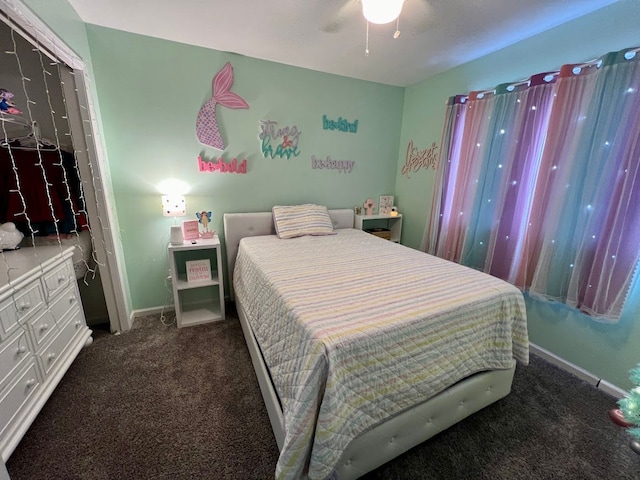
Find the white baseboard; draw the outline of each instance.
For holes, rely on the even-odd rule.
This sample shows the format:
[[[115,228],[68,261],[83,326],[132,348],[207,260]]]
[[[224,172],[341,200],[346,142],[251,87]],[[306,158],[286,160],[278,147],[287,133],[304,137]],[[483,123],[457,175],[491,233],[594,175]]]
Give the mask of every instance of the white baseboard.
[[[539,346],[530,342],[530,352],[544,359],[550,363],[574,375],[592,385],[617,398],[621,398],[627,395],[626,391],[574,364]]]
[[[628,395],[628,392],[612,384],[605,380],[601,379],[598,385],[598,388],[619,399],[624,397]]]
[[[164,312],[171,312],[175,311],[175,307],[173,305],[164,307],[160,306],[143,309],[132,310],[130,320],[132,325],[135,318],[149,315],[153,315],[161,313],[164,309]]]

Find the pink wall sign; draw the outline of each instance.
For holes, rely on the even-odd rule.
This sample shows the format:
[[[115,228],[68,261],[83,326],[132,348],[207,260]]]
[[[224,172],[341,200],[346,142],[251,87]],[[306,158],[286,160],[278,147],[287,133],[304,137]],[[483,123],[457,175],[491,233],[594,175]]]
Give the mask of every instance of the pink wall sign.
[[[413,141],[410,141],[406,152],[405,163],[401,171],[402,175],[406,175],[407,178],[410,178],[409,172],[416,172],[422,168],[426,169],[430,168],[434,170],[436,169],[438,160],[438,148],[435,142],[432,143],[431,147],[423,150],[414,147]]]
[[[216,105],[219,104],[231,109],[248,109],[249,105],[242,97],[230,91],[233,81],[233,69],[229,61],[225,65],[215,76],[212,83],[212,96],[201,108],[198,114],[196,122],[196,134],[198,139],[202,144],[210,146],[220,150],[225,150],[224,142],[219,131],[216,114]]]
[[[229,162],[225,162],[222,157],[221,157],[216,160],[207,161],[198,156],[197,160],[198,162],[198,168],[199,172],[211,172],[230,173],[247,174],[247,161],[245,158],[240,162],[235,158]]]

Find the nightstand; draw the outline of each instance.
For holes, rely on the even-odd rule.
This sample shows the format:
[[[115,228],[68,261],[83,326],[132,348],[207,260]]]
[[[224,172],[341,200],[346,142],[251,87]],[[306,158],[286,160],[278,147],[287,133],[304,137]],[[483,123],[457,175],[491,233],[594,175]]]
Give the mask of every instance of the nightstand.
[[[354,228],[364,230],[370,228],[383,226],[390,230],[390,240],[396,243],[399,243],[401,238],[402,222],[402,214],[395,216],[380,214],[375,215],[355,215],[355,221]]]
[[[182,244],[168,246],[170,269],[173,291],[177,326],[178,328],[225,319],[224,286],[220,244],[219,238],[215,235],[213,239],[199,239],[194,243],[185,240]],[[201,260],[208,261],[210,273],[205,279],[188,281],[187,274],[187,262],[198,261]]]

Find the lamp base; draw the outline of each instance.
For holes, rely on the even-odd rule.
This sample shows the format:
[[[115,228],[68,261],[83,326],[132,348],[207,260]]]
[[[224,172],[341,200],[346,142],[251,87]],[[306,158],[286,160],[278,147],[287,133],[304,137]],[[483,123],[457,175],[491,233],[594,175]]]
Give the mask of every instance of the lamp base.
[[[181,225],[173,225],[171,226],[170,243],[173,245],[181,245],[184,241]]]

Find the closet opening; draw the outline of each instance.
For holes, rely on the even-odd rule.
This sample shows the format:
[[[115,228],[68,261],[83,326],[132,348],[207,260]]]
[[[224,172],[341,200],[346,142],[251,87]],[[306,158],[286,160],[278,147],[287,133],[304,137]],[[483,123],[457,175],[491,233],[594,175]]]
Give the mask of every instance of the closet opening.
[[[11,239],[22,236],[17,248],[37,248],[44,245],[75,246],[73,262],[86,320],[90,328],[104,328],[114,333],[131,328],[117,252],[107,194],[110,190],[103,180],[96,135],[85,80],[84,64],[64,45],[29,11],[10,0],[0,0],[0,55],[2,59],[0,73],[0,217],[0,229],[16,234],[0,234],[1,247],[7,255],[14,246]]]

